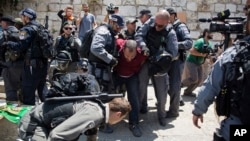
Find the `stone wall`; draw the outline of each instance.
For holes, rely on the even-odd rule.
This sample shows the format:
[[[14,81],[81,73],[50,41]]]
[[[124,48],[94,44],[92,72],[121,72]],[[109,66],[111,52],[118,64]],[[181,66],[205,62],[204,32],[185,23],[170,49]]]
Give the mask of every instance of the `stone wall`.
[[[60,9],[64,9],[66,6],[70,4],[74,6],[74,14],[77,16],[81,10],[81,4],[86,2],[89,4],[91,12],[95,15],[98,22],[100,22],[103,20],[106,13],[106,5],[112,4],[119,6],[119,13],[125,17],[134,17],[138,14],[140,10],[146,8],[150,9],[155,14],[158,10],[163,9],[167,7],[173,7],[178,12],[184,12],[187,20],[187,24],[191,31],[191,36],[195,39],[199,36],[203,29],[209,27],[209,23],[202,23],[198,22],[198,18],[207,18],[216,17],[217,13],[229,8],[231,12],[231,16],[244,16],[243,9],[246,0],[21,0],[16,8],[11,8],[7,5],[3,6],[5,15],[10,14],[14,16],[18,16],[18,12],[22,9],[26,7],[30,7],[37,11],[38,16],[37,19],[43,24],[45,15],[49,15],[49,27],[52,32],[57,36],[60,26],[61,22],[57,14]],[[215,40],[221,40],[220,34],[215,34]]]

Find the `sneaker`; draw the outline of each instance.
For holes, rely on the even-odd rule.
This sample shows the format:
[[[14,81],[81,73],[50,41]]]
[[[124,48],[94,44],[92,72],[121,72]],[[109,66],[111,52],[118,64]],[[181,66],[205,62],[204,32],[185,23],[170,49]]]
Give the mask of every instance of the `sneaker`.
[[[176,118],[180,115],[178,114],[174,114],[171,112],[167,111],[166,114],[166,118]]]
[[[166,120],[164,118],[160,118],[159,121],[159,123],[160,125],[165,127],[166,125]]]
[[[186,105],[185,104],[183,100],[181,100],[179,105],[182,106]]]
[[[130,124],[129,127],[130,131],[132,132],[135,137],[141,137],[142,135],[142,133],[140,129],[138,124]]]
[[[99,131],[103,132],[104,133],[110,133],[108,134],[113,133],[113,129],[111,128],[109,124],[104,124],[106,125],[103,125],[99,127]]]
[[[196,94],[192,93],[184,93],[183,96],[196,97]]]

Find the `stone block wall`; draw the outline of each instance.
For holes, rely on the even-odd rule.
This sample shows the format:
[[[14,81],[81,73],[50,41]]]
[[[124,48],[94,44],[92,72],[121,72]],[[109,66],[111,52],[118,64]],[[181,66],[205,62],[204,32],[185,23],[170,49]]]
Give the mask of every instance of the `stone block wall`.
[[[231,16],[244,16],[243,9],[246,0],[20,0],[18,5],[15,9],[7,7],[9,5],[4,6],[4,14],[10,14],[14,16],[18,16],[18,12],[22,9],[26,7],[30,7],[37,11],[37,20],[42,23],[44,23],[45,14],[49,16],[49,27],[53,34],[57,35],[60,28],[61,21],[57,15],[57,13],[60,9],[64,9],[68,4],[73,5],[74,11],[75,16],[78,16],[81,10],[81,3],[88,3],[91,11],[96,17],[98,23],[102,22],[106,13],[106,6],[112,3],[115,5],[119,6],[119,13],[125,17],[134,17],[138,14],[140,10],[146,8],[151,10],[153,14],[162,9],[168,7],[172,7],[178,12],[185,12],[187,17],[187,24],[191,32],[192,39],[196,39],[200,34],[204,28],[209,28],[210,23],[202,23],[198,22],[198,18],[207,18],[216,17],[217,13],[229,8],[231,12]],[[221,38],[220,33],[215,33],[215,40],[220,40]]]

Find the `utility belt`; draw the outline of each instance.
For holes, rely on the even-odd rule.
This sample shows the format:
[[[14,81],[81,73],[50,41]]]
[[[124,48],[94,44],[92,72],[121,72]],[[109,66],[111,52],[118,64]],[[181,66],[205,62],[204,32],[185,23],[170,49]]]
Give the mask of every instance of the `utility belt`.
[[[114,89],[114,85],[113,83],[112,76],[111,67],[106,64],[93,62],[90,62],[91,70],[90,68],[91,72],[90,73],[95,76],[96,79],[100,86],[101,91],[110,92]]]
[[[34,68],[42,68],[46,66],[47,64],[44,60],[40,59],[25,59],[24,62],[25,66],[32,66]]]

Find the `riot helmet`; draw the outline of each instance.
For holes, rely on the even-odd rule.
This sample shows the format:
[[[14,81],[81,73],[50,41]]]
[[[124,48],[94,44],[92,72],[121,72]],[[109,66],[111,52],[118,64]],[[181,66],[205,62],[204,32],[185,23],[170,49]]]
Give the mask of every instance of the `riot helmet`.
[[[68,51],[62,50],[64,51],[60,51],[57,55],[56,57],[57,63],[57,68],[62,71],[64,71],[68,68],[69,64],[72,60],[71,55]]]
[[[20,11],[19,15],[23,15],[29,17],[30,20],[35,20],[37,16],[36,12],[32,9],[30,8],[26,8],[24,9],[21,11]]]
[[[79,62],[77,63],[77,67],[84,70],[85,71],[89,70],[88,69],[89,62],[87,58],[81,58]]]
[[[165,73],[169,70],[171,62],[172,62],[172,55],[167,52],[164,50],[159,50],[156,55],[149,58],[150,61],[152,65],[151,66],[149,69],[149,71],[150,75],[154,75],[158,73]]]

